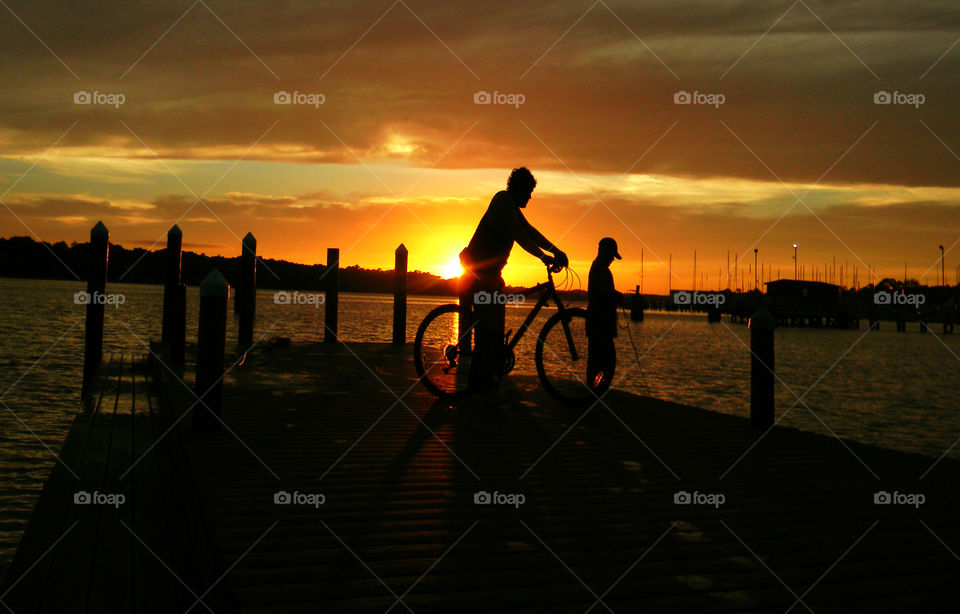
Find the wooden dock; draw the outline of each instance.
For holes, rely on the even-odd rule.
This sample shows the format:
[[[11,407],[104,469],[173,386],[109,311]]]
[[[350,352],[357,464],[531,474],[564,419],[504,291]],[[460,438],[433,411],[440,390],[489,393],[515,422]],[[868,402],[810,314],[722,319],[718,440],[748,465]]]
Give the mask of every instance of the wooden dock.
[[[613,391],[586,414],[557,406],[531,378],[512,377],[500,410],[437,403],[416,381],[408,347],[378,344],[263,345],[255,348],[225,377],[223,427],[213,435],[195,435],[184,412],[196,403],[188,377],[155,361],[115,356],[101,369],[85,409],[79,413],[35,511],[3,590],[2,604],[17,614],[33,612],[431,612],[738,611],[893,612],[954,609],[959,577],[958,462],[896,452],[779,427],[762,436],[748,420]],[[75,503],[79,491],[125,496],[120,506]],[[923,494],[922,506],[874,503],[878,491],[896,497]]]
[[[162,391],[157,389],[146,357],[117,355],[102,363],[82,409],[77,414],[28,524],[0,595],[6,609],[17,614],[39,613],[184,612],[215,579],[219,565],[185,458],[180,425],[174,426],[177,416],[162,411]],[[206,602],[217,606],[219,611],[231,611],[230,595],[221,588],[204,597]]]
[[[447,406],[432,399],[416,382],[407,347],[371,344],[262,347],[229,373],[224,398],[226,430],[189,446],[189,459],[224,562],[231,570],[225,581],[243,612],[328,612],[408,610],[419,612],[749,611],[892,612],[953,609],[960,572],[960,531],[956,526],[958,464],[838,440],[832,436],[778,428],[761,437],[746,420],[613,391],[584,417],[545,397],[535,380],[519,378],[502,411]],[[874,503],[879,491],[925,496],[921,507]],[[523,505],[475,504],[479,492],[523,495]],[[674,503],[682,490],[692,496],[723,495],[722,505]],[[274,502],[284,493],[300,495],[301,503]]]

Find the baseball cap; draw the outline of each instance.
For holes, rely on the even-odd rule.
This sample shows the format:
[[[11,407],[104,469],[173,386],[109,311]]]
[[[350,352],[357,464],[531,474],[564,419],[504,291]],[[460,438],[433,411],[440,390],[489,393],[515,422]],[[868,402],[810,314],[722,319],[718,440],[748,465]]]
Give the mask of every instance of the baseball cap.
[[[599,243],[599,247],[600,251],[611,252],[615,255],[616,259],[622,259],[622,258],[618,251],[618,247],[616,241],[612,238],[606,237],[601,239]]]

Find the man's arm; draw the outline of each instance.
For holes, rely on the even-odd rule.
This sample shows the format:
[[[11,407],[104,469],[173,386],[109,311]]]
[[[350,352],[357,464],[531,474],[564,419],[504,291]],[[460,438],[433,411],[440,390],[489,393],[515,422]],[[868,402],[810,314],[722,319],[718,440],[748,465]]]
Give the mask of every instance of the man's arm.
[[[516,209],[517,216],[520,222],[530,239],[539,247],[552,253],[556,262],[562,266],[566,266],[568,262],[566,254],[553,244],[528,221],[520,210]]]
[[[514,203],[506,193],[501,192],[496,196],[501,201],[496,203],[496,210],[500,214],[515,240],[523,249],[539,259],[544,260],[547,256],[541,249],[536,239],[530,233],[527,227],[532,228],[523,217]]]

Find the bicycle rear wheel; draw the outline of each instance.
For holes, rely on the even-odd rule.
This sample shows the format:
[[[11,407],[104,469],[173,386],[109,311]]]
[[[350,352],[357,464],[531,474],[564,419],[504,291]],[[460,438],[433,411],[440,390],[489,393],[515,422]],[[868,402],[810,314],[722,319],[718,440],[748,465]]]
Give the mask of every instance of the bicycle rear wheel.
[[[471,350],[465,353],[460,351],[459,343],[459,305],[449,304],[435,308],[424,318],[417,331],[414,343],[414,360],[416,371],[422,384],[433,394],[442,398],[456,398],[466,395],[469,391],[468,381],[471,361],[473,342],[472,330],[463,336]]]
[[[571,405],[583,405],[596,399],[609,385],[609,381],[587,382],[587,361],[586,310],[579,308],[568,308],[555,314],[546,322],[538,337],[535,354],[535,361],[539,377],[547,392],[562,402]]]

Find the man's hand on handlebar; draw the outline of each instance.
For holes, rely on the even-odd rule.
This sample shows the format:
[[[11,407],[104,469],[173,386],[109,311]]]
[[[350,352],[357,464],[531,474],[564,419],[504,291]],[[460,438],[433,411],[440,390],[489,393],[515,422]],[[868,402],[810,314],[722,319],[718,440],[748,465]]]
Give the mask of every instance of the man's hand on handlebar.
[[[552,273],[559,273],[563,268],[568,266],[569,262],[568,258],[564,252],[557,250],[552,257],[551,255],[544,254],[541,259],[544,264],[547,265]]]

